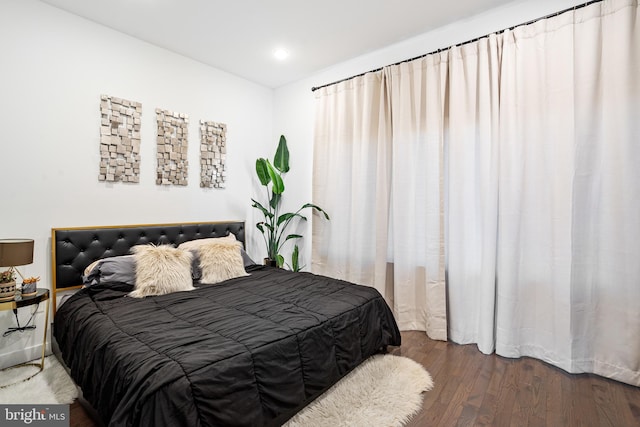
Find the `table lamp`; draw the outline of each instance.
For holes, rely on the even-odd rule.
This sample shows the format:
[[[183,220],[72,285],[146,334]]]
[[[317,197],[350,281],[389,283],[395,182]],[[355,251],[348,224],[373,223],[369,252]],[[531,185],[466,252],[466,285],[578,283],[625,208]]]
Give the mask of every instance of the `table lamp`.
[[[8,271],[11,272],[15,270],[24,281],[24,277],[16,267],[19,266],[33,263],[33,255],[34,239],[0,239],[0,267],[9,267]],[[3,289],[2,295],[3,299],[8,299],[13,297],[9,295],[11,289]],[[15,283],[12,290],[15,294]]]

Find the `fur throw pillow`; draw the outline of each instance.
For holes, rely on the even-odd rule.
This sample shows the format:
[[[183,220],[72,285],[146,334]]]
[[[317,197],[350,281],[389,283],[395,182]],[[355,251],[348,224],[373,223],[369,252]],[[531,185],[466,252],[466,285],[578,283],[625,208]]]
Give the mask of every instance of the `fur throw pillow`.
[[[187,250],[191,252],[193,256],[192,267],[191,272],[193,281],[197,282],[201,282],[202,277],[202,273],[199,252],[201,246],[214,242],[227,241],[236,241],[236,237],[233,233],[229,233],[227,236],[223,237],[198,239],[181,243],[178,247],[180,249]]]
[[[199,247],[200,264],[202,271],[201,283],[206,284],[214,284],[229,279],[248,275],[244,269],[244,263],[241,253],[242,243],[238,241],[227,239],[216,239],[216,240],[203,245]]]
[[[154,295],[161,295],[179,291],[186,291],[194,289],[191,276],[191,266],[192,254],[188,251],[178,249],[168,245],[139,245],[132,248],[136,262],[136,275],[135,290],[128,295],[138,298]]]

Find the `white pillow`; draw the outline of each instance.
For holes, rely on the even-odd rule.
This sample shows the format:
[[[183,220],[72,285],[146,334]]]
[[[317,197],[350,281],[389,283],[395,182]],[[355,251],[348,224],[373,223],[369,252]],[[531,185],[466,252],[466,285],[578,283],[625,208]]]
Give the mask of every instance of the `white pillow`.
[[[186,291],[194,289],[191,276],[191,268],[192,254],[188,251],[175,248],[168,245],[139,245],[132,248],[136,262],[136,279],[134,289],[129,295],[138,298],[154,295],[161,295],[179,291]]]
[[[199,250],[200,264],[202,271],[201,283],[206,284],[215,284],[235,277],[248,276],[244,268],[244,262],[241,253],[242,243],[238,241],[227,239],[214,239],[215,241],[209,242],[200,246]]]

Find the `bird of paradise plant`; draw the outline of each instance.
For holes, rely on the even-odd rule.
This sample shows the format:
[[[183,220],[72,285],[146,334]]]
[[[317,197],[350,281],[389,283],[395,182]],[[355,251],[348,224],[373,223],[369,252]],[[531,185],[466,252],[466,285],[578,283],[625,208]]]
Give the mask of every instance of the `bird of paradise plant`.
[[[267,257],[264,262],[273,263],[280,267],[284,266],[284,258],[280,253],[283,246],[289,240],[303,238],[301,234],[286,234],[287,227],[295,220],[307,221],[307,218],[300,213],[306,209],[315,210],[323,215],[325,219],[330,220],[329,215],[320,207],[311,203],[306,203],[295,212],[280,213],[280,206],[285,187],[283,177],[290,169],[289,164],[289,152],[285,136],[281,135],[277,149],[272,163],[267,159],[259,157],[256,161],[256,173],[261,185],[265,187],[268,203],[263,204],[252,198],[252,207],[261,211],[265,219],[255,224],[263,236],[267,251]],[[293,254],[291,266],[295,271],[299,270],[297,244]]]

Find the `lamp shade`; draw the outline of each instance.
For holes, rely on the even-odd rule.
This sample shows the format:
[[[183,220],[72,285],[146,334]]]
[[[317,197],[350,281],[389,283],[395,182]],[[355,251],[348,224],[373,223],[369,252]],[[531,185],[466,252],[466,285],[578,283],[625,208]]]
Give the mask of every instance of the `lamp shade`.
[[[0,239],[0,267],[11,267],[29,264],[33,263],[33,255],[34,239]]]

